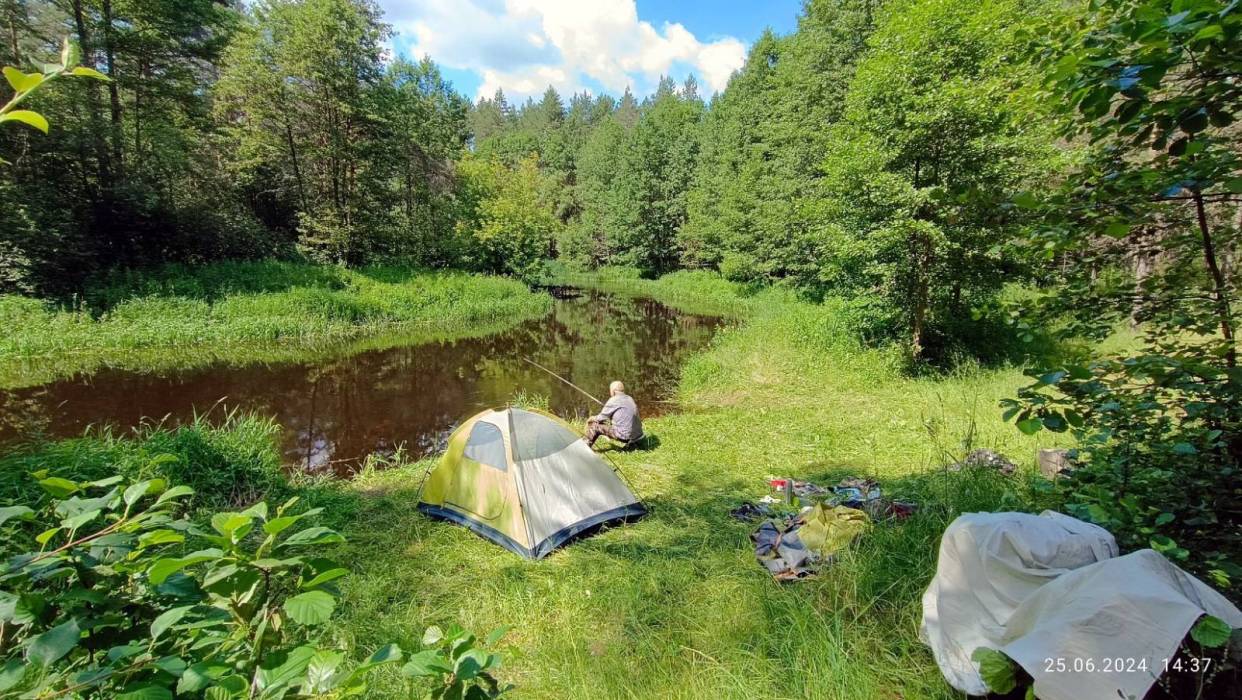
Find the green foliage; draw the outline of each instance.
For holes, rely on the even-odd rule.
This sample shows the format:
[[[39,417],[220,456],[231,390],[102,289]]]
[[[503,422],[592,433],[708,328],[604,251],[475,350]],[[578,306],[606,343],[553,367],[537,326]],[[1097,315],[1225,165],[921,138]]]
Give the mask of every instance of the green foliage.
[[[0,578],[0,619],[6,628],[0,695],[7,697],[112,697],[163,698],[189,694],[211,698],[347,697],[364,693],[371,670],[404,660],[399,646],[389,644],[352,669],[343,653],[320,645],[318,629],[330,621],[340,595],[337,585],[349,570],[319,556],[319,551],[345,542],[341,535],[326,527],[306,525],[321,509],[295,511],[296,496],[272,511],[263,500],[240,512],[218,512],[211,516],[209,529],[176,516],[177,505],[194,491],[159,479],[130,482],[118,476],[83,483],[38,472],[32,474],[47,495],[32,504],[0,508],[0,528],[6,530],[0,553],[7,562]],[[442,688],[433,697],[457,697],[475,685],[497,698],[503,691],[490,673],[500,658],[476,646],[474,637],[456,629],[440,650],[414,656],[404,670],[409,677],[438,679]]]
[[[536,275],[543,260],[547,258],[560,224],[540,199],[542,177],[533,159],[524,160],[513,170],[494,160],[468,159],[460,164],[458,173],[461,180],[462,217],[458,224],[459,234],[469,238],[467,261],[476,270],[497,273],[508,273],[528,277]]]
[[[935,330],[951,328],[947,321],[970,316],[970,308],[989,303],[1015,268],[999,250],[1018,222],[1004,203],[1018,186],[1042,174],[1053,152],[1051,133],[1031,124],[1042,111],[1028,89],[1032,70],[1008,59],[1017,42],[1014,27],[1039,11],[1040,4],[1001,1],[972,4],[919,0],[887,4],[850,84],[843,122],[829,132],[829,155],[824,164],[822,219],[833,223],[822,228],[820,281],[839,293],[871,297],[893,309],[896,335],[918,360],[935,341]]]
[[[217,360],[295,358],[340,349],[340,344],[383,333],[404,335],[407,342],[419,336],[432,339],[483,333],[547,311],[551,299],[516,281],[450,272],[426,272],[403,266],[376,266],[356,270],[289,263],[223,263],[193,267],[173,266],[154,271],[112,274],[91,285],[86,294],[87,308],[57,308],[45,302],[14,296],[0,296],[0,320],[15,330],[0,339],[0,386],[24,385],[104,365],[144,368],[202,365]]]
[[[1055,17],[1040,31],[1047,103],[1065,106],[1065,135],[1092,143],[1083,163],[1058,190],[1021,197],[1014,202],[1039,214],[1041,222],[1028,239],[1031,248],[1068,262],[1058,283],[1034,305],[1028,322],[1053,327],[1052,318],[1070,319],[1063,331],[1099,337],[1122,319],[1140,323],[1141,348],[1094,361],[1032,371],[1033,382],[1006,404],[1006,415],[1026,430],[1071,431],[1079,441],[1079,468],[1064,486],[1073,512],[1110,527],[1126,546],[1151,546],[1227,588],[1239,579],[1242,430],[1242,377],[1236,364],[1236,276],[1223,271],[1223,255],[1237,244],[1236,194],[1242,173],[1233,123],[1242,104],[1242,91],[1229,76],[1242,70],[1242,60],[1230,44],[1242,30],[1242,19],[1235,7],[1209,2],[1151,2],[1092,5],[1086,14]],[[1128,270],[1134,273],[1093,279],[1092,269]]]
[[[1191,628],[1190,635],[1194,641],[1207,648],[1215,648],[1222,647],[1229,643],[1233,630],[1227,623],[1220,619],[1210,615],[1205,615]]]
[[[971,655],[972,660],[979,664],[980,675],[989,690],[994,693],[1005,694],[1012,692],[1017,686],[1017,665],[1000,651],[984,647],[978,647]]]
[[[429,680],[432,687],[428,697],[432,700],[448,700],[459,698],[470,700],[483,700],[500,697],[512,689],[512,685],[502,686],[492,673],[502,663],[499,655],[487,652],[483,646],[492,647],[499,642],[505,631],[504,627],[493,631],[481,646],[475,636],[455,625],[445,632],[433,625],[425,631],[422,640],[423,650],[411,656],[402,669],[403,676],[418,680]]]
[[[92,68],[78,65],[81,53],[79,47],[66,38],[63,43],[59,64],[45,64],[40,72],[26,73],[12,66],[4,66],[3,71],[4,77],[13,91],[13,95],[8,102],[0,106],[0,123],[11,121],[23,123],[46,134],[49,130],[48,120],[41,114],[32,110],[16,108],[42,87],[65,75],[87,77],[107,81],[107,77]]]

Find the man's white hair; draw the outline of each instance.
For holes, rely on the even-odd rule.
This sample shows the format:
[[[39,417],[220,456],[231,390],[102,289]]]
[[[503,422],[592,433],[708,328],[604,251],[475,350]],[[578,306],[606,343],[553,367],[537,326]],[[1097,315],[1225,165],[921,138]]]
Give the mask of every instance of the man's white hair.
[[[615,380],[610,383],[609,388],[611,392],[624,393],[625,387],[623,383],[619,380]]]

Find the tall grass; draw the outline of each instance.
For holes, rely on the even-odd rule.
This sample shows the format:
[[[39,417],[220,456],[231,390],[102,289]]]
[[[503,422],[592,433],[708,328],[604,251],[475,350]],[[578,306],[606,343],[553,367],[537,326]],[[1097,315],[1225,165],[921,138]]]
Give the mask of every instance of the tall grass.
[[[21,500],[39,491],[29,473],[45,469],[56,476],[78,480],[98,479],[120,473],[131,479],[163,478],[170,484],[185,484],[196,490],[192,502],[203,508],[237,508],[265,498],[279,502],[290,496],[293,490],[284,474],[278,441],[281,428],[270,418],[252,414],[230,412],[213,419],[203,415],[184,425],[169,425],[159,422],[148,422],[122,434],[109,428],[93,429],[80,438],[27,444],[0,458],[0,500]]]
[[[357,270],[278,262],[216,264],[191,268],[176,266],[152,273],[118,273],[95,285],[76,305],[56,306],[43,301],[15,296],[0,296],[0,326],[9,330],[0,339],[0,388],[39,383],[104,366],[155,369],[218,361],[284,360],[377,335],[399,335],[402,343],[485,333],[549,310],[550,297],[532,292],[515,280],[454,273],[433,273],[401,268],[368,268]]]

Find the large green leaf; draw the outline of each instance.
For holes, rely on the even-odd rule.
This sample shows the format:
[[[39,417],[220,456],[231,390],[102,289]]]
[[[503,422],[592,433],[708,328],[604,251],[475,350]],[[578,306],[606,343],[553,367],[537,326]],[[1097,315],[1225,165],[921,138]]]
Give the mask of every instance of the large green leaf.
[[[290,618],[296,622],[306,625],[317,625],[326,622],[330,617],[335,608],[336,602],[335,598],[328,593],[320,590],[312,590],[292,597],[286,600],[283,607]]]
[[[1221,619],[1210,615],[1205,615],[1191,629],[1191,637],[1204,647],[1213,648],[1223,647],[1230,639],[1232,630],[1228,623]]]
[[[41,479],[38,483],[42,488],[55,498],[64,498],[69,496],[78,491],[79,487],[75,482],[59,477],[50,477]],[[17,112],[3,116],[8,117]]]
[[[18,518],[24,520],[29,520],[34,512],[31,508],[23,505],[15,505],[17,506],[0,507],[0,526],[11,519]]]
[[[161,493],[165,488],[166,482],[162,479],[152,479],[135,483],[128,487],[124,492],[123,499],[127,506],[132,506],[145,496],[149,494]]]
[[[76,618],[50,629],[28,640],[26,655],[30,662],[46,667],[61,659],[79,644],[81,637],[81,631]]]
[[[187,486],[179,485],[171,488],[161,494],[157,500],[155,505],[161,505],[171,500],[193,494],[194,490]]]
[[[86,67],[79,66],[71,70],[72,75],[80,77],[88,77],[104,81],[109,81],[110,79],[105,75],[97,70]]]
[[[157,586],[164,582],[171,575],[189,566],[207,561],[218,559],[222,553],[214,548],[197,552],[181,558],[166,558],[158,560],[148,569],[148,576],[152,584]]]
[[[343,660],[343,654],[327,650],[318,650],[308,664],[306,671],[306,682],[303,693],[316,694],[322,693],[332,688],[337,669]]]
[[[304,518],[316,515],[322,511],[322,508],[314,508],[300,514],[287,516],[282,516],[269,520],[263,527],[264,531],[269,534],[277,534]]]
[[[22,681],[28,666],[19,659],[9,659],[0,670],[0,692],[4,692],[12,688]]]
[[[286,687],[298,684],[318,650],[308,646],[300,646],[290,651],[279,664],[273,667],[261,668],[256,675],[256,684],[260,690],[268,690],[274,688]]]
[[[1000,651],[984,647],[979,647],[973,652],[971,658],[980,665],[980,676],[991,691],[1000,694],[1006,694],[1014,690],[1017,685],[1016,665]]]
[[[150,630],[150,634],[152,641],[158,640],[165,631],[185,617],[194,607],[193,605],[188,605],[172,608],[162,613],[151,623]]]
[[[115,700],[172,700],[173,696],[172,692],[168,689],[164,687],[149,684],[126,687],[123,691],[115,696]]]
[[[295,533],[283,542],[280,546],[301,546],[331,544],[344,542],[345,538],[335,531],[325,527],[311,527]]]
[[[347,575],[350,573],[348,569],[338,567],[323,571],[301,585],[302,589],[312,589]]]
[[[205,689],[214,681],[230,671],[231,667],[225,664],[204,662],[200,662],[191,665],[183,672],[176,689],[177,694],[191,694]]]
[[[11,121],[17,121],[28,125],[46,134],[49,132],[49,124],[45,117],[38,113],[30,110],[16,110],[0,115],[0,122]]]
[[[436,649],[427,649],[411,656],[408,661],[402,668],[402,675],[415,678],[432,676],[450,673],[452,669],[447,658]]]

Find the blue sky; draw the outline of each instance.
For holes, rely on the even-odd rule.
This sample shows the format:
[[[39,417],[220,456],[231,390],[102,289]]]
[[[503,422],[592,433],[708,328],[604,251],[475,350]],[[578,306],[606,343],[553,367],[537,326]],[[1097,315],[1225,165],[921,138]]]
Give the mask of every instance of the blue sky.
[[[782,34],[794,30],[802,0],[636,0],[379,0],[398,35],[393,42],[394,51],[415,58],[430,54],[459,90],[473,99],[501,88],[514,101],[541,94],[551,84],[564,94],[584,90],[619,94],[629,85],[640,97],[652,91],[663,73],[682,81],[690,73],[695,74],[705,95],[724,87],[730,73],[742,64],[747,49],[767,26]]]

